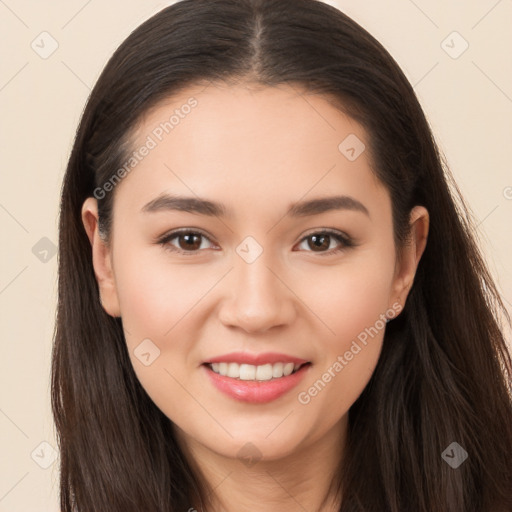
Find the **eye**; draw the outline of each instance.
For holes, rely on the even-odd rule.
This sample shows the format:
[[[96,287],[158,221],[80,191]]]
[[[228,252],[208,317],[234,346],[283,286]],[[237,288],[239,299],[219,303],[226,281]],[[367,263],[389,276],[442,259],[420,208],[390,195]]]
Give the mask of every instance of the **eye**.
[[[211,240],[203,233],[199,231],[185,228],[168,233],[158,240],[158,244],[162,245],[165,249],[182,254],[191,255],[198,252],[202,249],[208,249],[202,242],[205,240],[211,243]],[[308,235],[301,240],[300,244],[306,242],[311,251],[305,250],[308,252],[315,252],[324,255],[330,255],[354,246],[353,241],[347,236],[338,231],[328,230],[323,230]],[[331,248],[333,240],[338,241],[338,247]]]
[[[182,229],[174,231],[163,236],[158,242],[161,245],[166,249],[171,251],[189,255],[197,252],[201,249],[209,248],[204,246],[201,239],[207,240],[211,242],[209,238],[203,233],[189,229]],[[177,245],[172,243],[176,238]]]
[[[347,236],[339,232],[331,230],[322,230],[324,231],[315,232],[308,235],[301,240],[301,244],[306,243],[308,247],[312,248],[312,251],[307,252],[319,252],[322,256],[337,253],[347,248],[355,246],[354,245],[353,241]],[[339,243],[338,247],[331,248],[331,242],[336,239]]]

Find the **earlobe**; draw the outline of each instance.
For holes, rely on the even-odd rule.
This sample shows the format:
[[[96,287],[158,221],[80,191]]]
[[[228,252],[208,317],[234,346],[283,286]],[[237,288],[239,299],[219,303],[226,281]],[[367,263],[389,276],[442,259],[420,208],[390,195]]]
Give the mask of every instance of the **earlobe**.
[[[393,291],[394,303],[398,302],[403,310],[403,308],[410,290],[413,284],[418,265],[426,247],[429,229],[429,212],[422,206],[416,206],[411,210],[409,223],[410,229],[408,241],[401,250],[401,259],[397,262],[393,287]]]
[[[92,197],[88,197],[83,204],[81,214],[84,227],[92,247],[92,258],[94,270],[99,289],[100,295],[98,299],[101,303],[104,310],[110,315],[114,317],[121,317],[112,262],[112,253],[111,248],[102,238],[99,233],[98,214],[97,200]]]

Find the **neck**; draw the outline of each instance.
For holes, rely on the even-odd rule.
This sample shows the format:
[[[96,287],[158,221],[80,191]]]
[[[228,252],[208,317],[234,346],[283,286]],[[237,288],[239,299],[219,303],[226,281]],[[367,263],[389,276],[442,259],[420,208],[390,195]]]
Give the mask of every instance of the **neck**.
[[[268,460],[263,456],[260,460],[254,459],[241,460],[237,458],[226,457],[188,438],[181,429],[176,429],[177,438],[188,459],[192,458],[193,464],[201,474],[206,484],[206,489],[210,489],[208,496],[211,506],[203,509],[198,502],[190,511],[205,512],[238,512],[242,511],[261,512],[295,512],[303,510],[318,512],[339,512],[341,496],[336,495],[339,466],[343,456],[348,424],[348,414],[328,432],[320,439],[312,441],[305,441],[291,453],[278,459]]]

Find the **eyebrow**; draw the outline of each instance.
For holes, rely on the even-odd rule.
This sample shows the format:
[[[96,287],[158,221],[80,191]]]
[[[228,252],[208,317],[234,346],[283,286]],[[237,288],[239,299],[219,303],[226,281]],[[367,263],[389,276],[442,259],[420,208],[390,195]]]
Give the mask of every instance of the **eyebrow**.
[[[232,213],[228,211],[224,204],[196,197],[178,196],[173,196],[164,194],[147,203],[140,211],[146,213],[173,210],[209,216],[226,217],[232,217]],[[316,215],[333,210],[346,210],[360,212],[370,217],[368,209],[359,201],[352,197],[344,195],[317,198],[310,200],[292,203],[285,214],[294,217],[300,217]]]

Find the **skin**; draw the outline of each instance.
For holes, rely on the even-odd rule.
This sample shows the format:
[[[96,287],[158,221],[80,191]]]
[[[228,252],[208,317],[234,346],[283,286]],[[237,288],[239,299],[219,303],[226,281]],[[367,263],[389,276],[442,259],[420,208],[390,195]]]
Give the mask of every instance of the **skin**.
[[[244,85],[213,85],[192,87],[146,113],[132,140],[133,150],[140,147],[155,128],[193,95],[199,104],[116,186],[110,244],[99,237],[96,199],[88,197],[82,208],[83,222],[91,242],[94,266],[104,309],[112,316],[121,316],[134,371],[152,400],[175,425],[176,436],[185,453],[194,460],[215,492],[216,511],[258,511],[335,510],[338,505],[328,492],[330,478],[343,455],[349,410],[363,390],[377,365],[385,329],[368,338],[368,342],[307,404],[298,402],[298,393],[308,390],[346,352],[364,329],[376,325],[388,309],[394,313],[405,304],[428,234],[428,211],[416,206],[410,215],[411,241],[403,249],[399,265],[394,244],[390,195],[372,172],[369,150],[350,162],[337,147],[351,133],[368,146],[365,129],[337,109],[323,96],[310,94],[289,85],[267,88]],[[210,384],[201,364],[209,358],[234,351],[286,353],[313,363],[299,386],[276,400],[263,404],[246,404],[223,394]],[[140,212],[144,205],[164,192],[204,198],[224,203],[233,216],[224,218],[179,211]],[[294,218],[285,214],[290,203],[336,194],[351,196],[364,204],[370,214],[349,210],[333,210],[315,215]],[[188,228],[204,232],[192,254],[173,253],[170,247],[186,250],[186,240],[175,238],[165,247],[157,243],[158,238],[176,228]],[[309,236],[328,228],[350,235],[357,245],[346,248],[334,237],[318,250]],[[235,250],[247,236],[252,236],[264,251],[249,265]],[[148,337],[161,353],[149,366],[143,365],[133,352]],[[250,441],[262,457],[250,468],[238,454]]]

